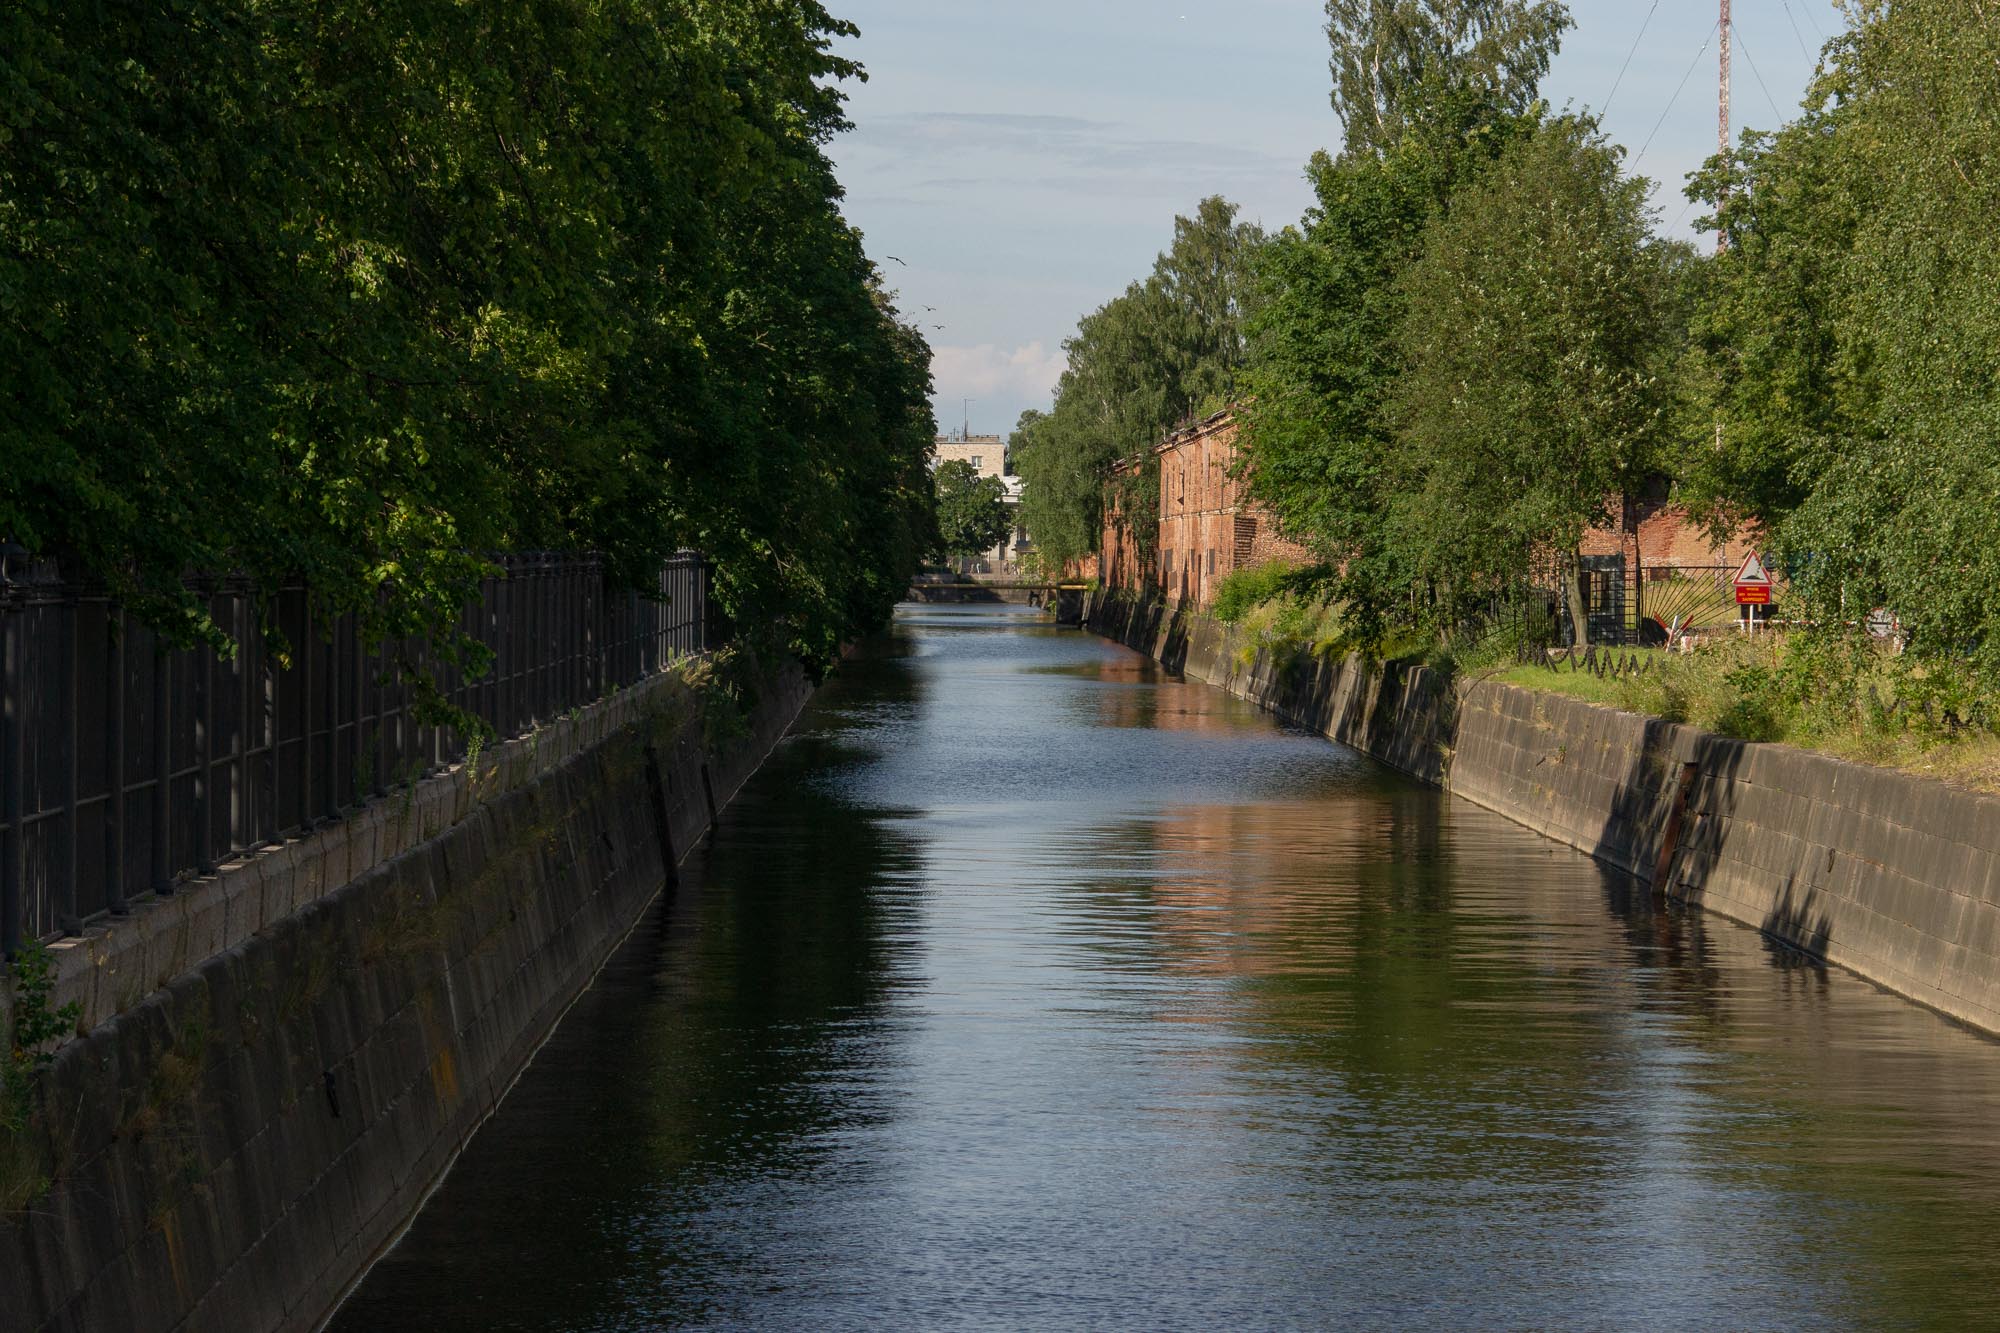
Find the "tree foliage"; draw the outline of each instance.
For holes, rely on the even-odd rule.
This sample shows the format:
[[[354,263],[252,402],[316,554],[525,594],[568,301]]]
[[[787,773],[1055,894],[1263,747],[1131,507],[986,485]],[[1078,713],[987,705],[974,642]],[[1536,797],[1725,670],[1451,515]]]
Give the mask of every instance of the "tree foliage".
[[[1674,252],[1650,240],[1646,180],[1621,175],[1620,155],[1587,119],[1560,116],[1517,138],[1429,227],[1421,252],[1398,282],[1402,313],[1394,338],[1401,362],[1387,397],[1388,448],[1382,461],[1391,484],[1382,538],[1448,615],[1467,599],[1488,602],[1521,586],[1550,553],[1573,556],[1586,528],[1611,521],[1618,498],[1642,491],[1658,456],[1665,413],[1661,371],[1672,328],[1667,312],[1666,261]]]
[[[982,476],[967,461],[954,458],[939,465],[936,475],[936,504],[939,550],[947,556],[970,556],[989,551],[1009,535],[1013,526],[1012,515],[1005,501],[1005,487],[998,477]]]
[[[1749,511],[1766,520],[1806,611],[1825,627],[1853,623],[1880,605],[1897,612],[1919,659],[1969,661],[1991,682],[2000,678],[2000,377],[2000,254],[1993,246],[2000,210],[2000,11],[1943,0],[1869,0],[1854,7],[1852,30],[1829,46],[1801,118],[1776,135],[1754,136],[1697,180],[1694,193],[1715,203],[1731,248],[1714,263],[1696,312],[1688,369],[1687,489],[1715,514]]]
[[[1535,103],[1538,87],[1570,22],[1565,4],[1551,0],[1326,0],[1333,107],[1345,127],[1345,152],[1352,157],[1390,151],[1409,130],[1469,101],[1490,106],[1504,114],[1521,115]]]
[[[1157,520],[1157,466],[1150,449],[1167,430],[1198,412],[1220,408],[1233,398],[1246,354],[1243,320],[1250,259],[1264,238],[1257,226],[1237,221],[1237,207],[1217,196],[1202,200],[1194,217],[1176,217],[1173,242],[1157,259],[1152,274],[1080,321],[1077,332],[1065,342],[1067,361],[1050,413],[1024,413],[1010,444],[1016,467],[1023,478],[1022,520],[1043,558],[1057,566],[1096,551],[1102,537],[1105,493],[1116,463],[1129,460],[1135,464],[1117,474],[1122,512],[1133,523],[1141,554],[1151,553]]]
[[[1316,200],[1300,224],[1276,234],[1260,254],[1245,397],[1243,445],[1250,488],[1286,532],[1338,570],[1337,589],[1362,632],[1378,631],[1387,617],[1410,614],[1412,589],[1424,576],[1412,555],[1422,544],[1390,530],[1411,472],[1407,459],[1400,464],[1390,401],[1403,366],[1399,340],[1409,293],[1403,277],[1421,256],[1430,227],[1519,137],[1533,133],[1542,116],[1524,72],[1546,67],[1566,19],[1559,8],[1512,1],[1453,7],[1408,0],[1329,9],[1338,101],[1348,97],[1349,142],[1337,158],[1319,152],[1307,166]],[[1375,50],[1402,53],[1381,68],[1394,74],[1392,94],[1338,90],[1341,66]],[[1371,110],[1359,134],[1353,124],[1365,103]]]
[[[80,565],[182,639],[217,632],[181,584],[187,571],[240,570],[266,590],[303,578],[323,611],[359,610],[373,635],[444,634],[494,550],[592,547],[635,584],[675,547],[697,545],[718,563],[717,595],[741,626],[775,625],[790,649],[823,659],[853,627],[883,614],[928,542],[928,350],[892,307],[839,205],[824,142],[842,127],[838,81],[861,73],[831,48],[850,29],[811,0],[539,0],[469,9],[446,0],[190,0],[170,6],[83,0],[10,6],[0,17],[0,344],[8,411],[0,426],[0,533]]]

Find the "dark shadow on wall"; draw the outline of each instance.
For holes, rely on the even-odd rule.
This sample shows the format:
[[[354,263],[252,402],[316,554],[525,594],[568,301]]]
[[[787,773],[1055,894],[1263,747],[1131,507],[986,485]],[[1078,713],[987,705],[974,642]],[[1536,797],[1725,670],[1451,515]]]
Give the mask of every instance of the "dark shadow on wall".
[[[1161,598],[1138,598],[1125,593],[1100,591],[1096,594],[1085,621],[1091,630],[1158,661],[1176,675],[1185,670],[1188,656],[1191,614],[1185,602],[1174,608]]]
[[[1655,895],[1741,919],[1741,912],[1709,900],[1719,868],[1734,861],[1754,866],[1754,857],[1734,855],[1733,844],[1758,830],[1745,827],[1738,815],[1752,743],[1712,735],[1678,723],[1611,712],[1568,700],[1549,698],[1542,706],[1598,714],[1570,730],[1581,735],[1590,724],[1638,730],[1638,746],[1607,744],[1604,754],[1628,753],[1595,837],[1583,848],[1598,859],[1626,870],[1652,887]],[[1794,872],[1786,874],[1775,905],[1754,925],[1775,942],[1823,963],[1832,935],[1832,917],[1821,905],[1826,886],[1821,875],[1803,880]],[[1556,765],[1547,779],[1549,801],[1581,811],[1594,804],[1587,754]],[[1832,856],[1814,858],[1830,874]]]

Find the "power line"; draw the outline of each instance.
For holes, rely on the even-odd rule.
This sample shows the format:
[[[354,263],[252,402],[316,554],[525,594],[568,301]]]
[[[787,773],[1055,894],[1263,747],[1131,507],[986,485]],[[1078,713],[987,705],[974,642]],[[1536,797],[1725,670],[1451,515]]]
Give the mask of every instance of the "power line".
[[[1751,68],[1774,114],[1775,126],[1783,126],[1785,119],[1755,63],[1754,58],[1748,50],[1747,43],[1742,43],[1740,31],[1735,34],[1738,43],[1742,46],[1743,53]]]
[[[1646,17],[1620,70],[1612,88],[1603,105],[1602,112],[1608,114],[1612,102],[1620,88],[1623,80],[1659,6],[1659,0],[1653,0],[1653,4]]]
[[[1812,14],[1809,0],[1801,0],[1801,9],[1805,13],[1808,23],[1814,28],[1816,35],[1823,44],[1826,39],[1824,31],[1820,29]]]
[[[1791,10],[1789,0],[1781,0],[1781,4],[1797,40],[1802,54],[1810,61],[1814,58],[1808,50],[1804,42],[1802,33]]]
[[[1669,234],[1675,230],[1687,216],[1697,201],[1693,198],[1689,198],[1679,214],[1666,230]]]
[[[1635,164],[1644,158],[1651,144],[1666,121],[1678,99],[1714,38],[1720,24],[1719,18],[1692,61],[1661,116],[1634,159]]]

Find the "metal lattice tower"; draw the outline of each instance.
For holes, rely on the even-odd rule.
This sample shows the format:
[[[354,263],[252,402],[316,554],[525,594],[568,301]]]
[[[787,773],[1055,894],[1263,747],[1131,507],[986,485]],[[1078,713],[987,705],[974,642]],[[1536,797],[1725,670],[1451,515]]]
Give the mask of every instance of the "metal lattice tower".
[[[1731,29],[1732,25],[1731,0],[1720,0],[1719,34],[1720,38],[1718,126],[1718,151],[1726,165],[1731,149]],[[1718,252],[1728,249],[1728,234],[1726,229],[1718,227]],[[1725,183],[1718,203],[1725,202],[1727,198],[1727,187]]]

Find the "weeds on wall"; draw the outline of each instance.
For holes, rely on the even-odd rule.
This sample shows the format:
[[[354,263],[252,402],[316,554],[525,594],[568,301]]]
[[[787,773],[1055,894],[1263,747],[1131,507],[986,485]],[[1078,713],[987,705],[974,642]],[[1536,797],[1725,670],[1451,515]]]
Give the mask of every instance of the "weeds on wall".
[[[1327,594],[1327,569],[1323,566],[1298,567],[1274,560],[1260,566],[1232,572],[1220,580],[1209,612],[1215,619],[1236,626],[1244,641],[1242,652],[1246,660],[1263,651],[1284,659],[1306,652],[1316,656],[1351,649],[1352,629],[1343,614],[1343,608]]]
[[[711,753],[749,737],[751,730],[751,717],[755,704],[755,662],[748,654],[733,648],[727,648],[688,662],[682,676],[695,695],[706,749]]]
[[[1786,743],[1844,758],[1931,776],[1975,789],[2000,792],[2000,702],[1968,664],[1899,654],[1892,645],[1840,628],[1712,637],[1690,651],[1597,649],[1582,655],[1551,652],[1557,626],[1546,602],[1530,598],[1444,629],[1410,630],[1390,640],[1364,641],[1344,622],[1338,605],[1319,598],[1319,571],[1271,564],[1231,574],[1219,582],[1211,614],[1237,628],[1241,666],[1266,653],[1288,672],[1300,658],[1354,650],[1382,662],[1422,664],[1444,685],[1464,689],[1484,679],[1551,691],[1748,741]]]
[[[32,1203],[45,1193],[50,1183],[46,1163],[33,1133],[40,1077],[53,1059],[53,1043],[76,1027],[81,1010],[75,1001],[52,1008],[55,973],[54,961],[46,946],[38,941],[22,946],[10,967],[12,1006],[8,1017],[4,1066],[0,1064],[0,1215],[11,1214]]]

